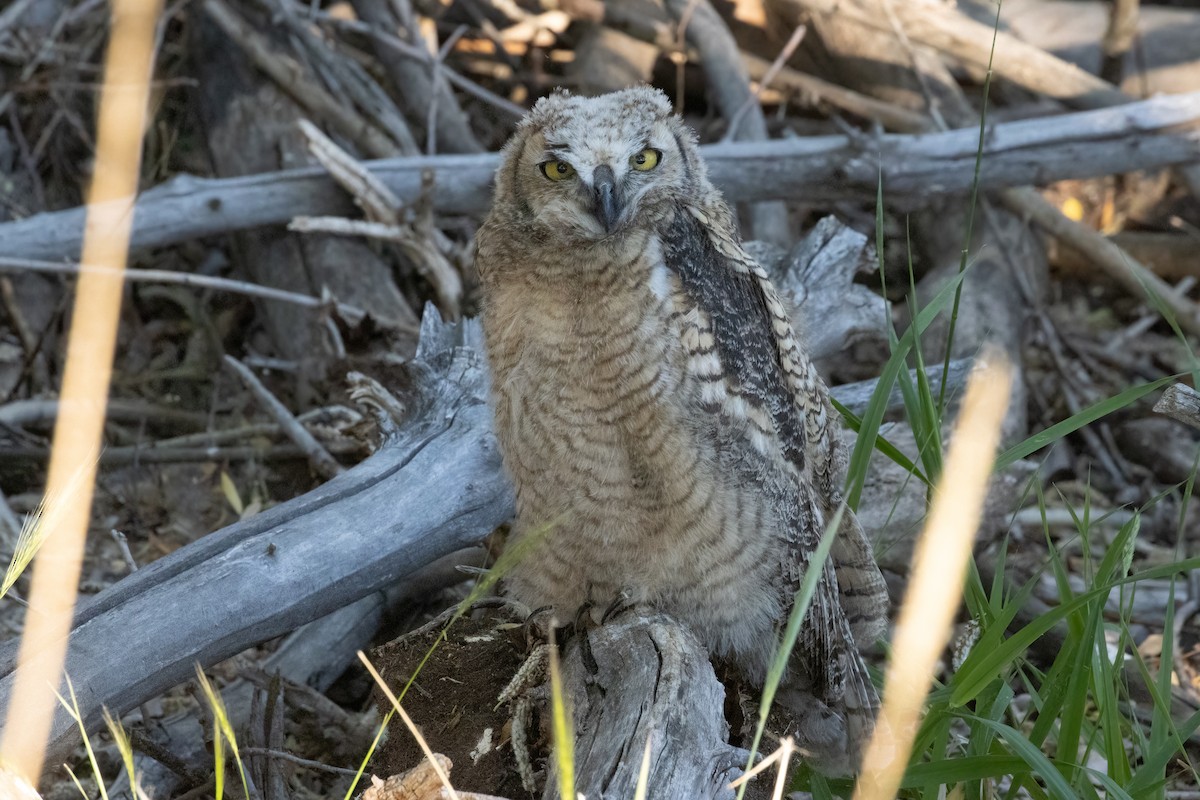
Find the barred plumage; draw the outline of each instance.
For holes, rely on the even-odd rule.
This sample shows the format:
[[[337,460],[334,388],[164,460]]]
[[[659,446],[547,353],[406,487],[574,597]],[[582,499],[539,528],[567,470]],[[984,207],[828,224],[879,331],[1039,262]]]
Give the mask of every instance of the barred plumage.
[[[593,99],[556,94],[539,102],[505,149],[493,210],[476,238],[485,334],[491,363],[497,435],[517,490],[517,537],[539,529],[541,538],[511,573],[506,591],[533,607],[551,605],[565,619],[586,601],[603,607],[620,593],[664,609],[690,625],[715,655],[734,661],[751,681],[762,681],[793,598],[825,527],[840,504],[837,430],[826,389],[793,329],[788,312],[764,271],[741,248],[729,209],[707,179],[692,135],[658,91],[640,87]],[[795,732],[827,772],[850,769],[871,726],[877,699],[857,649],[883,634],[888,596],[868,543],[852,512],[846,512],[792,660],[783,697],[806,722]]]

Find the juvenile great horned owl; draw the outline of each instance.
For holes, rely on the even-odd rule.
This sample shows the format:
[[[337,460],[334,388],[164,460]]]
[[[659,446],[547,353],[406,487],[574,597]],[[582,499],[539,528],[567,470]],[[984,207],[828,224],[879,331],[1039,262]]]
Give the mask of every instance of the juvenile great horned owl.
[[[810,558],[840,499],[836,426],[826,389],[795,335],[787,312],[762,268],[743,251],[728,207],[708,179],[693,136],[657,89],[633,88],[593,99],[557,93],[539,101],[504,149],[493,209],[478,234],[476,259],[483,293],[483,326],[491,365],[496,432],[517,492],[517,534],[539,537],[508,577],[508,593],[533,608],[549,606],[567,620],[586,602],[602,608],[619,595],[662,609],[688,624],[716,657],[734,662],[749,680],[762,683]],[[856,645],[872,644],[884,631],[887,591],[858,521],[847,509],[832,554],[823,570],[779,697],[801,721],[795,734],[825,772],[853,770],[872,724],[877,698]]]

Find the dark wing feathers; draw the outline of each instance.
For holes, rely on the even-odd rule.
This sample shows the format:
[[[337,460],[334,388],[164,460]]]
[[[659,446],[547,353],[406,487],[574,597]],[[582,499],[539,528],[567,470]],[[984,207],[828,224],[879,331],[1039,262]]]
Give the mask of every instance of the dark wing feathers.
[[[769,498],[782,527],[781,598],[788,612],[825,527],[843,501],[836,483],[840,455],[836,424],[823,382],[799,345],[786,310],[763,269],[746,254],[735,237],[728,209],[717,202],[704,207],[683,204],[663,233],[665,265],[678,276],[687,304],[694,305],[711,336],[726,384],[723,404],[700,406],[730,420],[715,426],[722,467],[739,474]],[[845,715],[851,759],[856,763],[872,728],[878,699],[857,646],[873,643],[886,628],[887,590],[868,541],[852,510],[845,509],[830,559],[825,564],[801,631],[796,655],[817,698],[840,706]],[[750,446],[745,437],[765,427],[773,428],[767,453]]]
[[[709,317],[720,360],[733,379],[732,392],[766,409],[774,424],[784,458],[802,473],[805,468],[805,424],[796,410],[792,393],[782,377],[778,354],[771,328],[771,317],[756,277],[748,272],[735,270],[707,233],[699,220],[689,213],[680,212],[664,237],[666,266],[678,275],[686,292]]]
[[[703,222],[688,212],[680,212],[664,236],[666,266],[677,274],[689,299],[706,313],[727,378],[729,396],[766,410],[774,425],[774,441],[783,460],[766,455],[750,458],[746,442],[721,442],[724,456],[731,456],[728,466],[739,471],[772,500],[786,534],[781,565],[784,607],[789,608],[825,526],[824,513],[814,500],[806,465],[806,423],[783,366],[772,314],[759,279],[744,265],[732,261],[712,238]],[[844,665],[848,650],[854,646],[842,615],[833,563],[826,563],[801,633],[799,651],[818,694],[829,699],[841,698],[845,686]],[[726,434],[740,435],[732,424]]]

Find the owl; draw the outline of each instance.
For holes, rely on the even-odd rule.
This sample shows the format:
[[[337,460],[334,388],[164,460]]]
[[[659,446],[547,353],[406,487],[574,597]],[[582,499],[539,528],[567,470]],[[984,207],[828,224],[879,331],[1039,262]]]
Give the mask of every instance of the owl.
[[[749,682],[762,684],[818,541],[841,503],[837,427],[824,383],[808,358],[776,290],[741,245],[730,209],[709,180],[693,134],[659,90],[640,86],[594,98],[555,93],[538,102],[503,149],[492,210],[476,236],[476,254],[496,432],[517,495],[516,541],[530,545],[506,578],[506,593],[532,608],[552,607],[560,619],[571,619],[582,606],[605,608],[617,598],[663,610],[690,626],[716,659],[735,665]],[[826,773],[852,772],[871,729],[878,700],[858,649],[883,635],[888,595],[868,542],[852,511],[846,508],[778,695],[798,722],[794,736]]]

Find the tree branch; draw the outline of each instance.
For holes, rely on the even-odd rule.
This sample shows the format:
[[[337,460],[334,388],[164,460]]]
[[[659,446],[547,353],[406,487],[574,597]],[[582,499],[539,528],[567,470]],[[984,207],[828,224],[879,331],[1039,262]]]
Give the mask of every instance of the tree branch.
[[[874,141],[835,136],[702,147],[713,180],[731,202],[804,197],[806,202],[874,198],[881,170],[886,195],[895,205],[924,203],[932,195],[964,194],[970,190],[978,142],[977,127],[923,135],[885,135]],[[991,189],[1157,168],[1200,160],[1200,93],[1157,98],[1108,109],[995,125],[985,143],[980,177],[981,188]],[[133,239],[135,248],[162,246],[209,235],[284,223],[299,215],[354,215],[353,204],[320,169],[309,168],[227,179],[201,179],[183,175],[143,194],[137,203]],[[478,214],[488,209],[496,155],[481,155],[390,159],[367,164],[404,202],[415,202],[422,194],[422,173],[432,172],[435,180],[431,200],[437,210],[452,214]],[[77,258],[83,227],[82,207],[0,224],[0,249],[9,258]]]

